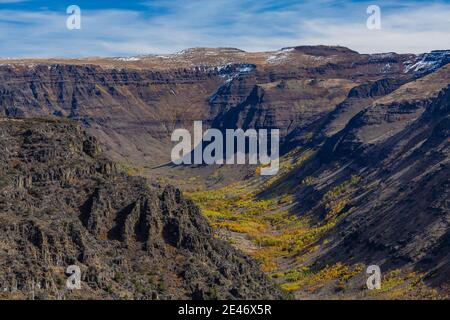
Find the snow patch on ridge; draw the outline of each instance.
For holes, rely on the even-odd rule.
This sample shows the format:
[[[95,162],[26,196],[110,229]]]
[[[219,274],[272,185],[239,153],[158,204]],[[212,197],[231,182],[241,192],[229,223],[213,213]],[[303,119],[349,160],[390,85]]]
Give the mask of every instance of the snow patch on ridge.
[[[217,91],[212,94],[208,100],[212,104],[216,98],[223,89],[227,86],[231,85],[232,81],[241,75],[249,73],[256,69],[256,65],[252,64],[239,64],[227,63],[229,64],[219,66],[217,67],[213,67],[216,72],[222,77],[226,79],[224,84],[217,89]]]
[[[448,63],[450,63],[450,50],[437,50],[429,53],[421,54],[422,55],[417,55],[415,59],[406,61],[404,63],[404,73],[408,73],[412,72],[416,73],[420,76],[433,72]]]
[[[284,61],[288,59],[291,52],[295,50],[294,48],[286,48],[284,49],[283,49],[274,53],[274,54],[270,56],[265,60],[269,63],[276,63]]]
[[[137,61],[141,60],[141,58],[132,56],[133,57],[121,57],[115,58],[115,60],[127,62],[133,61]]]

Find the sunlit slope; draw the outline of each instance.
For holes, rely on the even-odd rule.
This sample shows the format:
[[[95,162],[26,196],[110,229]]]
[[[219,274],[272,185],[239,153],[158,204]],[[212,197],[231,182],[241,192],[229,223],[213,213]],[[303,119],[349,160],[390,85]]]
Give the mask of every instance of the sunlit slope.
[[[298,297],[377,298],[437,298],[447,295],[449,262],[447,254],[449,227],[446,222],[449,215],[449,189],[450,67],[447,66],[431,75],[399,87],[391,93],[374,99],[349,119],[341,129],[328,137],[324,134],[312,139],[283,156],[280,175],[264,180],[256,175],[246,182],[207,192],[198,191],[191,195],[222,236],[227,238],[238,247],[261,261],[263,269],[277,279],[286,290],[294,292]],[[381,291],[367,291],[365,287],[365,267],[374,264],[381,265],[385,285]],[[323,132],[336,118],[327,118],[314,132]]]

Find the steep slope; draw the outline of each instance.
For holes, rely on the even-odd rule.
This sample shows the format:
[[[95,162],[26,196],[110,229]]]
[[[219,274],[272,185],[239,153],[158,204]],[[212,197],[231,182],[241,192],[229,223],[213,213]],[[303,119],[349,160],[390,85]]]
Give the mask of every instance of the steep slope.
[[[132,178],[120,172],[115,164],[103,156],[96,139],[86,135],[79,124],[66,121],[31,120],[1,118],[0,123],[0,283],[2,298],[96,298],[169,299],[173,298],[212,299],[270,299],[283,297],[281,293],[261,272],[254,262],[222,241],[215,238],[211,228],[196,206],[173,187],[149,187],[143,178]],[[82,285],[80,290],[66,290],[66,267],[76,264],[81,270]]]
[[[316,272],[341,264],[352,266],[378,264],[387,275],[398,269],[404,274],[414,272],[421,276],[419,281],[415,276],[407,276],[401,281],[417,281],[438,290],[441,294],[448,294],[450,262],[447,251],[448,243],[450,207],[449,199],[450,171],[449,165],[450,155],[450,66],[448,65],[433,73],[413,82],[403,85],[393,92],[370,103],[348,121],[341,130],[325,139],[324,143],[318,145],[317,153],[304,164],[273,183],[270,189],[260,194],[265,196],[291,189],[298,203],[291,213],[301,213],[311,218],[318,227],[332,222],[333,227],[308,246],[295,253],[296,261],[300,256],[302,263],[291,264],[294,269],[311,268]],[[340,117],[330,116],[324,124],[324,132],[335,121],[341,126]],[[399,297],[408,297],[408,289],[418,291],[405,283]],[[354,294],[358,285],[349,281],[347,294]],[[330,287],[325,286],[319,295],[332,295]],[[303,287],[299,284],[290,286],[301,295]]]
[[[333,161],[351,161],[356,174],[363,175],[361,195],[355,197],[356,213],[348,218],[340,243],[347,244],[354,259],[361,259],[365,254],[363,248],[374,249],[375,257],[369,259],[385,261],[388,266],[400,264],[414,263],[418,269],[427,259],[440,268],[441,280],[448,281],[448,259],[441,250],[441,243],[445,243],[450,225],[446,222],[450,213],[449,198],[450,172],[449,168],[450,152],[449,134],[450,106],[450,68],[446,67],[434,74],[415,82],[402,87],[391,95],[381,99],[358,115],[331,141],[340,141],[331,146],[326,145],[320,154]],[[340,249],[333,249],[334,255]],[[423,268],[429,272],[429,268]]]
[[[383,54],[375,55],[363,55],[346,48],[321,46],[313,47],[290,47],[274,52],[249,53],[236,49],[211,49],[203,48],[189,49],[173,55],[126,58],[117,58],[69,60],[60,59],[34,60],[0,60],[0,114],[10,117],[63,117],[81,121],[85,127],[101,141],[109,155],[115,159],[136,165],[149,167],[170,161],[170,136],[175,127],[191,129],[193,120],[203,120],[207,127],[211,125],[221,128],[241,126],[248,127],[276,127],[282,129],[282,138],[295,131],[306,129],[344,100],[350,88],[387,77],[406,82],[438,67],[446,59],[444,54],[427,57],[427,64],[411,68],[425,58],[412,55]]]
[[[266,179],[255,175],[243,181],[214,190],[197,191],[190,194],[223,237],[229,239],[248,254],[261,261],[265,271],[270,274],[287,290],[295,293],[298,298],[403,298],[445,298],[449,296],[448,225],[449,208],[449,136],[450,64],[428,75],[407,84],[390,77],[363,84],[350,90],[344,101],[305,130],[311,130],[309,139],[304,139],[300,130],[287,137],[292,150],[282,156],[280,174]],[[381,290],[366,290],[366,267],[373,264],[380,265],[383,274]]]

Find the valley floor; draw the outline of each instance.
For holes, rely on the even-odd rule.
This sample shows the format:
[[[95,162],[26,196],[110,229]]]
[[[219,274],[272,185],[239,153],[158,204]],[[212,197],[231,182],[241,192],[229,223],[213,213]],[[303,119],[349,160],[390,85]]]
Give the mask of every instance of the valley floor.
[[[390,270],[383,275],[381,290],[368,290],[366,284],[367,277],[366,270],[367,266],[361,263],[349,264],[344,261],[320,267],[316,267],[314,258],[321,247],[328,244],[327,234],[332,232],[335,227],[349,212],[342,212],[348,201],[348,196],[359,181],[359,177],[355,176],[327,193],[320,200],[327,209],[325,219],[317,220],[308,212],[300,212],[298,199],[289,190],[276,194],[262,195],[271,185],[295,168],[300,168],[313,152],[309,150],[297,150],[282,158],[281,175],[267,179],[256,174],[251,178],[241,182],[237,182],[218,188],[205,190],[197,187],[185,192],[202,210],[203,214],[207,217],[215,230],[216,236],[226,240],[234,246],[258,261],[263,271],[270,276],[286,291],[292,294],[297,299],[436,299],[443,298],[434,290],[426,286],[423,281],[424,275],[409,269],[398,269]],[[312,183],[305,179],[302,184]],[[192,177],[192,186],[197,185]]]

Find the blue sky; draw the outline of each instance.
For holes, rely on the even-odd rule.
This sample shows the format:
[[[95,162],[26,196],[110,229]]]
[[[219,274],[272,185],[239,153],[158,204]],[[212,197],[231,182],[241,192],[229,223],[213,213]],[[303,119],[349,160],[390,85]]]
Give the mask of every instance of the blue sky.
[[[418,53],[438,49],[450,49],[450,1],[393,1],[285,0],[156,0],[128,1],[58,0],[48,1],[26,0],[0,0],[0,57],[74,57],[97,56],[124,56],[155,53],[169,53],[192,47],[235,47],[250,51],[276,50],[288,46],[325,44],[346,46],[363,53],[387,52]],[[78,5],[81,9],[81,30],[67,30],[66,25],[66,8],[70,5]],[[368,15],[365,9],[372,4],[381,7],[381,30],[370,30],[365,26]]]

